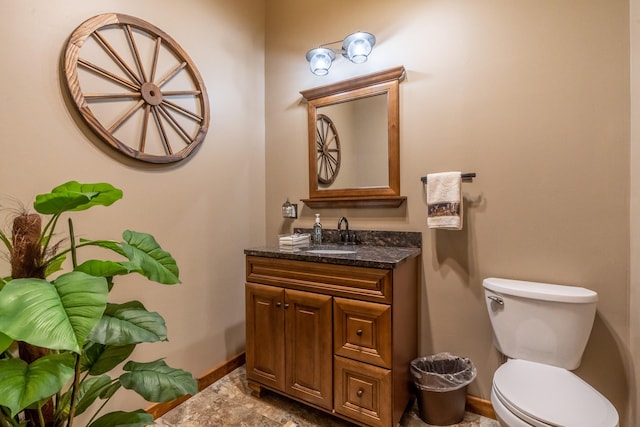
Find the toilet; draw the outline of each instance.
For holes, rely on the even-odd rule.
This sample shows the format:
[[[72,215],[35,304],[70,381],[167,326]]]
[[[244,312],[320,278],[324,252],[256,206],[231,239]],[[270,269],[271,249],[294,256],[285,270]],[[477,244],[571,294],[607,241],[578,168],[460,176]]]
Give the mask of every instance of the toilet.
[[[598,297],[597,293],[585,288],[498,278],[488,278],[483,281],[487,307],[494,334],[494,346],[509,359],[497,369],[493,378],[491,401],[498,420],[502,426],[515,427],[619,427],[619,416],[614,406],[601,394],[571,371],[579,366],[593,325]]]

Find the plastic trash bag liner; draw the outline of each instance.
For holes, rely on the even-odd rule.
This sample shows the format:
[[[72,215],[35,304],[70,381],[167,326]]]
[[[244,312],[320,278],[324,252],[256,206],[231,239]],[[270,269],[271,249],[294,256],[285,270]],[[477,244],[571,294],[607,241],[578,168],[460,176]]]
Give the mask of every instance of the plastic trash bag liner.
[[[455,390],[463,387],[471,383],[476,378],[476,369],[472,362],[467,358],[463,358],[446,353],[439,353],[434,355],[415,359],[410,363],[410,368],[416,387],[421,390],[441,392]]]

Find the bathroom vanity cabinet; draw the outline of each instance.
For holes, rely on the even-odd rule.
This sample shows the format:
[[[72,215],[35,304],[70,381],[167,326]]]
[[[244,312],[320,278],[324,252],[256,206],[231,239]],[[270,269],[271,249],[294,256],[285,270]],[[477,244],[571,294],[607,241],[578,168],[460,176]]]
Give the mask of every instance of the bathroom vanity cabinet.
[[[259,396],[263,388],[275,391],[360,425],[371,426],[396,426],[412,396],[409,362],[417,356],[417,297],[419,248],[412,248],[398,256],[397,251],[385,261],[384,250],[377,248],[374,256],[366,256],[367,249],[359,248],[356,255],[324,256],[284,253],[276,249],[246,250],[246,370],[248,382],[253,394]]]

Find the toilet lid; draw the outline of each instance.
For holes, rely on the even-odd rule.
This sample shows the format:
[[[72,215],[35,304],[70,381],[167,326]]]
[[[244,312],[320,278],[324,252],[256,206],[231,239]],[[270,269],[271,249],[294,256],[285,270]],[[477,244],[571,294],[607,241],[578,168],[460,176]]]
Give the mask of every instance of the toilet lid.
[[[565,369],[528,361],[513,359],[500,366],[494,376],[494,388],[499,398],[510,411],[534,425],[545,425],[569,427],[614,427],[618,425],[618,414],[612,404],[591,386],[571,372]]]

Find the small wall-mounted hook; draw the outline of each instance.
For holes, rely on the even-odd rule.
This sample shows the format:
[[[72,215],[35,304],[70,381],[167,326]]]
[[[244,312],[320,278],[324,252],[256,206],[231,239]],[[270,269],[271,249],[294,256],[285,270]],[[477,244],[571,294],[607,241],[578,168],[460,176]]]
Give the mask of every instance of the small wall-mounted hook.
[[[292,218],[294,219],[298,217],[297,212],[297,204],[291,204],[288,197],[285,202],[282,206],[282,217],[285,218]]]

